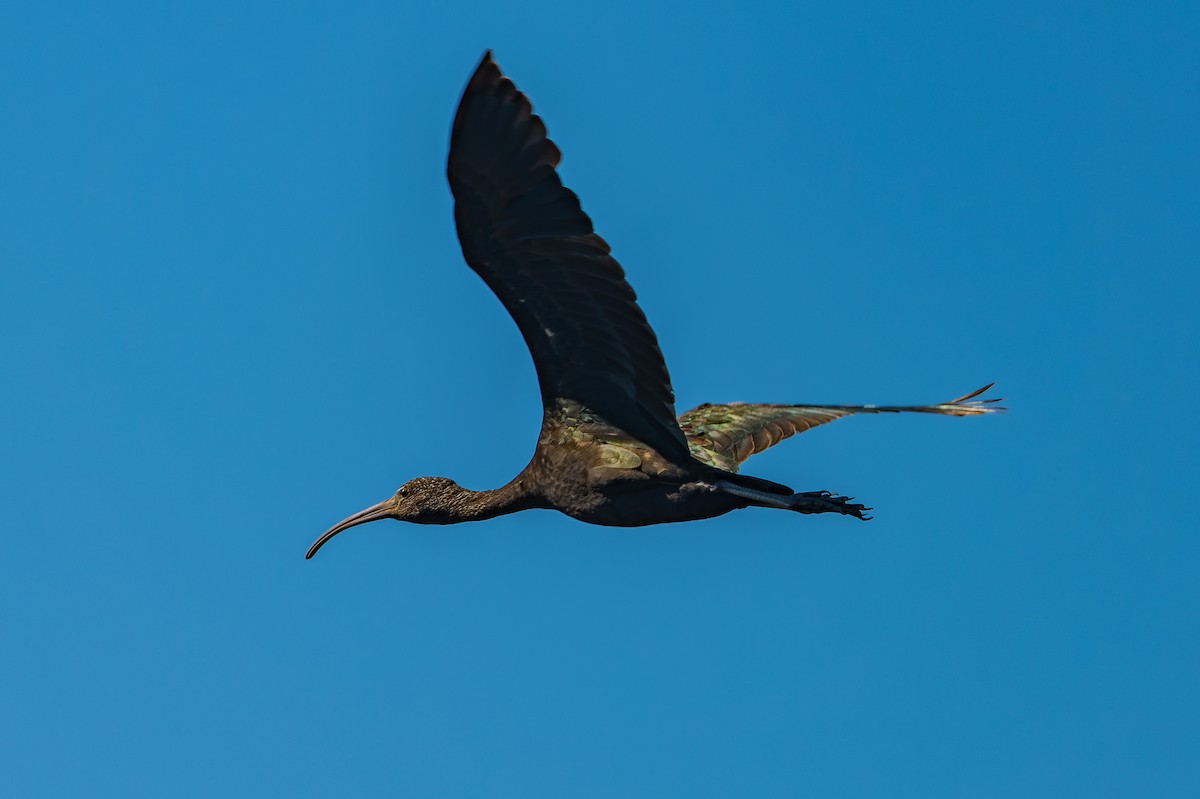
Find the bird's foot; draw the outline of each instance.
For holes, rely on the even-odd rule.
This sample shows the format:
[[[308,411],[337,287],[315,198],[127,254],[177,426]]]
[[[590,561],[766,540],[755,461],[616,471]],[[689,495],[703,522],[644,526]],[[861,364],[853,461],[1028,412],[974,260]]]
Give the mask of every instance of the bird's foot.
[[[853,503],[853,498],[835,495],[827,491],[797,493],[786,499],[791,510],[807,514],[826,513],[830,512],[853,516],[865,521],[872,519],[865,512],[873,510],[861,504]]]

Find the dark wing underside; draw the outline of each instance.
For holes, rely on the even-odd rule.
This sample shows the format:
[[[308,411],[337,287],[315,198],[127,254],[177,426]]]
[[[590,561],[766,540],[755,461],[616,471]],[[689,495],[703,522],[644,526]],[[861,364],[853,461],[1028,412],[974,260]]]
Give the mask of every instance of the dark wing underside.
[[[720,405],[704,404],[683,414],[679,420],[695,459],[728,471],[736,471],[739,464],[754,454],[762,451],[794,435],[846,416],[861,413],[889,413],[910,412],[957,416],[976,415],[1004,411],[991,405],[1000,399],[974,399],[992,387],[988,385],[962,397],[942,404],[919,406],[815,406],[753,404],[739,403]]]
[[[673,391],[658,343],[619,264],[610,256],[608,244],[596,234],[574,193],[563,186],[555,170],[561,156],[529,102],[486,53],[464,92],[454,121],[447,172],[455,203],[455,220],[465,259],[496,294],[516,322],[534,359],[547,416],[576,405],[676,460],[689,455],[675,416]]]

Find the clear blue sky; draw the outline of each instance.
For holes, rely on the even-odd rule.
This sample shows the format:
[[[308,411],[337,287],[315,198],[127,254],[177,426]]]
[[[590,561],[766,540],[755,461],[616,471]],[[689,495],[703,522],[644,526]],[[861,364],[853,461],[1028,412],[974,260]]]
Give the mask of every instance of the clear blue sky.
[[[9,797],[1179,797],[1200,795],[1200,537],[1196,521],[1200,226],[1200,11],[1195,3],[587,3],[16,3],[0,9],[0,419],[4,556],[0,561],[0,778]],[[449,125],[461,89],[485,47],[531,98],[564,153],[562,172],[626,268],[665,351],[682,409],[704,401],[930,402],[997,380],[1012,411],[999,419],[863,418],[835,423],[755,458],[748,470],[798,487],[850,493],[877,508],[873,523],[752,510],[700,523],[633,530],[596,529],[547,511],[442,529],[381,523],[348,532],[307,563],[303,551],[325,527],[421,474],[447,475],[474,489],[501,485],[529,458],[540,418],[533,370],[514,325],[458,253],[444,171]]]

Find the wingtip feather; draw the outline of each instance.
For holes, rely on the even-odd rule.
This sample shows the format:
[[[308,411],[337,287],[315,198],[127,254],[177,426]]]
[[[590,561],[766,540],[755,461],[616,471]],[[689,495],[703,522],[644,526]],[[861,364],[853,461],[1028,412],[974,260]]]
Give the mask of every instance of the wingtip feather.
[[[1007,408],[1000,406],[989,407],[996,403],[1003,401],[1003,397],[980,399],[975,399],[989,390],[996,384],[992,382],[961,397],[934,407],[940,412],[950,415],[964,416],[1006,412]]]

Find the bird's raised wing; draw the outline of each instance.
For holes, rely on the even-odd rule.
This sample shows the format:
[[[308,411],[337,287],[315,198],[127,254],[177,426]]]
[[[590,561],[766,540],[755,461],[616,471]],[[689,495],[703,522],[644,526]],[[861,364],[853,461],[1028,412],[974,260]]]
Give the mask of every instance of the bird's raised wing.
[[[689,457],[686,443],[675,418],[673,391],[658,343],[622,270],[580,206],[577,195],[563,186],[555,170],[561,156],[527,98],[500,71],[488,52],[484,56],[464,92],[454,121],[447,172],[455,203],[455,220],[465,259],[496,294],[516,322],[533,357],[547,415],[582,406],[582,414],[608,422],[674,460]]]
[[[910,412],[958,416],[980,415],[1005,410],[993,406],[999,399],[974,399],[991,388],[991,384],[959,398],[942,404],[922,406],[896,406],[780,405],[739,403],[720,405],[704,404],[683,414],[679,420],[695,459],[728,471],[736,471],[739,464],[755,453],[760,452],[794,435],[846,416],[861,413],[887,413]]]

